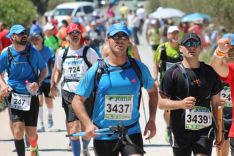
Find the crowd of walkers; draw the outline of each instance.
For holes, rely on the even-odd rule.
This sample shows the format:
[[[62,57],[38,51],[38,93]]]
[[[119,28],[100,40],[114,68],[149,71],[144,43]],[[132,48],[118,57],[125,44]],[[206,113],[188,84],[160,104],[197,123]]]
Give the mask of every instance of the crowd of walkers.
[[[191,22],[177,23],[171,19],[154,19],[147,16],[143,5],[139,5],[135,10],[129,9],[123,2],[118,11],[116,6],[108,5],[105,16],[97,9],[89,19],[83,14],[76,17],[68,17],[58,23],[56,17],[46,18],[42,20],[33,20],[29,30],[21,24],[15,24],[7,30],[4,22],[0,22],[0,83],[1,93],[8,108],[10,120],[10,126],[14,139],[15,148],[18,156],[25,156],[26,141],[30,147],[31,156],[39,156],[38,134],[54,128],[53,99],[60,96],[65,115],[67,134],[69,135],[68,148],[76,156],[80,155],[89,156],[88,144],[92,138],[96,156],[116,156],[120,154],[124,156],[140,156],[145,154],[143,136],[151,140],[156,134],[156,116],[157,108],[164,110],[164,118],[166,123],[165,138],[171,145],[174,156],[188,156],[192,155],[199,156],[211,156],[213,144],[217,145],[217,156],[228,156],[229,152],[234,156],[234,125],[232,125],[232,105],[234,97],[233,71],[234,33],[229,33],[222,27],[215,29],[214,24],[206,24],[201,19]],[[146,88],[149,98],[148,102],[149,108],[149,118],[146,124],[140,126],[139,120],[140,116],[139,109],[142,93],[141,88]],[[150,53],[153,52],[153,73],[151,74],[148,67],[141,61],[140,53]],[[198,60],[201,53],[209,50],[212,56],[210,65]],[[137,46],[141,44],[138,35],[145,38],[151,51],[139,51]],[[220,134],[219,107],[223,108],[223,126]],[[44,113],[43,106],[44,100],[47,107],[47,122],[44,122]],[[142,135],[141,126],[145,127]],[[221,141],[216,138],[221,136]]]

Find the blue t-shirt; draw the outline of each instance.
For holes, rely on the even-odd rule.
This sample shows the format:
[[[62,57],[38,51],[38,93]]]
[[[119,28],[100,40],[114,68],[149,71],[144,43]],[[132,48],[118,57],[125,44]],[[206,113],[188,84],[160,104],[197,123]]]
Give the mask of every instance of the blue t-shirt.
[[[9,67],[9,71],[8,76],[8,85],[14,90],[19,93],[29,94],[29,93],[26,88],[25,81],[27,80],[30,82],[36,82],[38,78],[38,72],[46,68],[46,65],[43,59],[39,53],[35,48],[31,46],[30,51],[30,65],[27,59],[27,54],[26,50],[28,50],[27,46],[22,52],[18,52],[13,48],[15,47],[11,46],[9,47],[12,53],[12,59],[10,68],[9,66],[9,61],[8,56],[7,48],[4,50],[0,56],[0,73],[7,71],[8,73],[8,67]]]
[[[112,66],[108,64],[107,58],[105,61],[110,72],[106,73],[103,73],[98,84],[98,88],[96,94],[96,96],[93,113],[93,120],[94,124],[101,128],[107,128],[110,126],[115,126],[119,124],[126,126],[128,126],[138,122],[140,116],[138,108],[139,108],[139,98],[140,82],[136,73],[134,69],[130,66],[130,62],[128,60],[123,66]],[[98,62],[91,67],[80,82],[75,93],[81,96],[88,98],[94,89],[95,73],[98,67]],[[141,70],[142,74],[143,87],[148,90],[152,88],[154,83],[153,79],[148,69],[144,64],[137,60],[137,63]],[[117,114],[125,112],[128,120],[118,120],[118,118],[113,119],[111,114],[108,113],[112,111],[116,113],[118,117],[124,117]],[[133,127],[128,130],[129,135],[137,133],[141,133],[140,127],[139,123]],[[95,139],[102,140],[109,140],[116,139],[117,135],[107,136],[103,135],[95,138]],[[119,104],[110,106],[111,101],[116,100],[118,99]],[[133,99],[131,100],[127,100],[127,104],[123,102],[123,101],[127,99]],[[130,114],[126,114],[129,113],[129,109],[131,109]],[[128,104],[132,103],[131,106]],[[124,100],[122,101],[122,103],[120,99]]]
[[[48,74],[46,78],[45,78],[43,82],[48,83],[50,83],[52,71],[52,67],[51,64],[54,64],[55,60],[55,57],[53,49],[46,46],[44,46],[42,50],[38,52],[41,54],[41,55],[47,66],[48,70]]]

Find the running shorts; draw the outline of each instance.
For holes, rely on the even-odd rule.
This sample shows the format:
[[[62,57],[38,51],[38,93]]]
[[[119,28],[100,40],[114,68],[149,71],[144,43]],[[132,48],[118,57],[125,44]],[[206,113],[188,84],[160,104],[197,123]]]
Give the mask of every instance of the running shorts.
[[[49,96],[50,90],[50,83],[45,83],[43,82],[38,91],[39,95],[45,94],[43,95],[47,98],[51,98],[50,94]]]

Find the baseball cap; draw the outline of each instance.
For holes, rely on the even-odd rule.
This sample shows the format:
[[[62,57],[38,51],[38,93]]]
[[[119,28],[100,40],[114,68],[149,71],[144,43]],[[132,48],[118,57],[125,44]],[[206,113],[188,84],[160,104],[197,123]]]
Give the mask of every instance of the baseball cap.
[[[234,46],[234,34],[230,33],[226,33],[228,34],[224,34],[223,37],[224,38],[229,38],[230,36],[231,40],[231,45]]]
[[[172,26],[168,27],[168,29],[167,34],[171,33],[175,31],[179,31],[178,27],[176,26]]]
[[[6,36],[7,38],[11,38],[12,34],[20,34],[21,32],[26,31],[26,28],[23,26],[19,24],[15,25],[13,25],[10,30],[7,34]]]
[[[199,37],[199,36],[194,33],[186,33],[181,40],[181,44],[184,45],[188,40],[192,39],[196,40],[196,41],[201,43],[201,41]]]
[[[76,30],[81,32],[79,25],[75,24],[76,23],[71,23],[66,29],[66,33],[69,34],[71,32]]]
[[[117,24],[113,24],[109,29],[107,33],[107,36],[112,36],[119,32],[123,32],[124,33],[128,36],[130,36],[130,32],[126,25],[122,23],[115,23]]]
[[[43,29],[44,33],[45,31],[54,29],[54,27],[51,23],[47,23],[44,27]]]
[[[35,31],[31,33],[30,36],[33,37],[43,37],[42,33],[39,31]]]

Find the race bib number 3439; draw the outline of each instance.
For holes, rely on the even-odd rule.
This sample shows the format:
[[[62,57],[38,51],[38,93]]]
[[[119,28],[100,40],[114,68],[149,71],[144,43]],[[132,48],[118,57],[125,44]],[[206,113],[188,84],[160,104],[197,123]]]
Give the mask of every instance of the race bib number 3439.
[[[132,118],[133,99],[133,95],[105,95],[105,116],[104,118],[108,120],[131,120]]]
[[[31,96],[30,95],[26,95],[14,93],[12,93],[11,103],[10,104],[10,108],[16,109],[18,110],[29,111],[30,109],[31,100]]]
[[[212,119],[211,114],[208,108],[199,106],[196,106],[192,109],[186,109],[185,112],[185,129],[196,130],[198,130],[211,126],[212,122]]]

